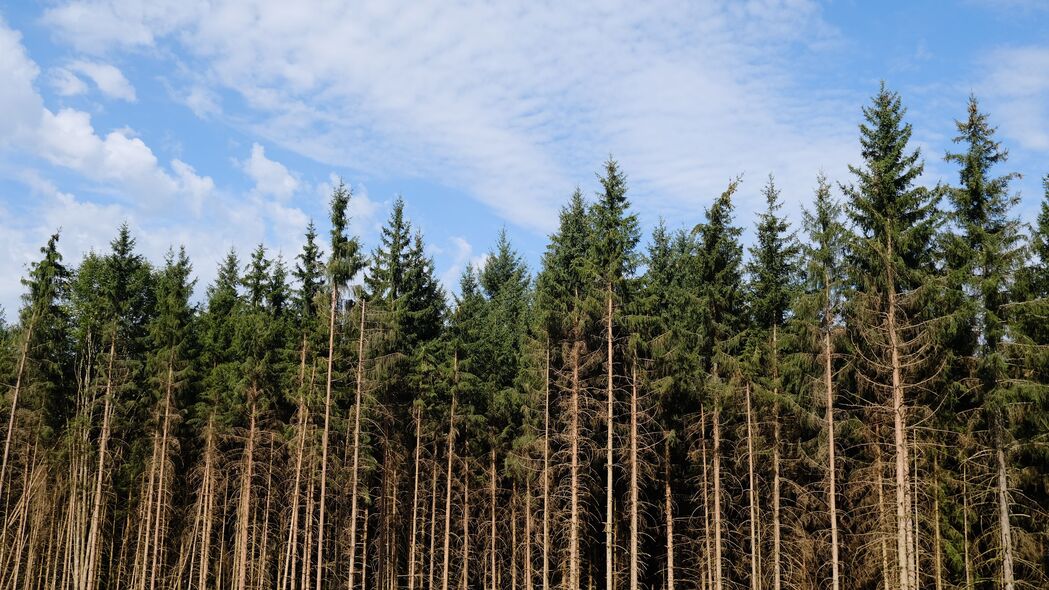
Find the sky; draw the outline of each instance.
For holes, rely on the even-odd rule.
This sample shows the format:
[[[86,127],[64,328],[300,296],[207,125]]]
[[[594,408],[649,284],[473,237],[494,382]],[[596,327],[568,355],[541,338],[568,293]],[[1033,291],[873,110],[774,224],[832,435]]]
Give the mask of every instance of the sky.
[[[957,168],[943,161],[971,93],[977,95],[1012,157],[1001,172],[1019,171],[1020,218],[1033,221],[1042,195],[1041,178],[1049,172],[1049,3],[1040,0],[928,1],[791,0],[558,2],[539,0],[414,2],[314,0],[0,0],[0,304],[12,320],[22,291],[19,281],[51,233],[61,229],[60,250],[72,265],[92,249],[105,250],[121,222],[128,222],[142,253],[158,263],[169,248],[184,244],[194,264],[199,293],[213,279],[217,263],[231,247],[245,255],[260,242],[289,262],[297,254],[311,218],[324,233],[331,186],[341,179],[352,189],[352,227],[370,251],[395,197],[402,196],[412,225],[422,231],[440,277],[451,293],[466,265],[482,263],[502,227],[534,271],[557,220],[558,211],[576,187],[593,196],[603,161],[614,156],[628,175],[629,196],[647,234],[662,218],[672,228],[693,226],[731,178],[742,174],[736,220],[748,241],[763,200],[759,191],[772,173],[793,220],[810,201],[818,172],[848,184],[848,165],[858,163],[861,110],[883,81],[901,95],[927,166],[922,183],[957,182]]]

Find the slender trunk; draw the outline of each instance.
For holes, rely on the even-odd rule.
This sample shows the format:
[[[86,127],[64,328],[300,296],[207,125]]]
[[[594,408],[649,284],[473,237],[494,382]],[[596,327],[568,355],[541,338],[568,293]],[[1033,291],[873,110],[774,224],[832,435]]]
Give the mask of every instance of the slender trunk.
[[[490,570],[490,574],[491,590],[496,590],[497,581],[496,544],[497,539],[496,522],[496,459],[494,447],[490,453],[490,483],[489,487],[490,497],[490,543],[489,552],[490,562],[489,566]]]
[[[550,349],[548,336],[546,350],[546,360],[544,380],[545,397],[544,408],[544,434],[543,467],[542,471],[543,483],[543,545],[542,590],[549,590],[549,555],[550,541],[549,537],[550,513],[550,393]]]
[[[524,568],[525,590],[533,590],[532,555],[532,531],[531,480],[526,478],[525,505],[525,522],[524,545]]]
[[[969,553],[969,512],[967,486],[967,465],[963,460],[962,465],[962,491],[963,513],[963,551],[965,582],[965,589],[969,590],[973,587],[972,576],[972,566]]]
[[[569,590],[578,590],[580,586],[580,523],[579,488],[580,484],[579,417],[580,408],[579,357],[579,341],[573,343],[572,360],[572,382],[569,437],[571,449],[570,468],[570,515],[569,538]]]
[[[888,532],[886,528],[888,521],[884,490],[883,475],[884,468],[882,462],[880,443],[875,445],[875,486],[877,491],[878,507],[878,527],[882,566],[882,575],[885,590],[891,590],[891,575],[888,542]],[[881,429],[877,428],[875,432],[876,440],[881,441]]]
[[[701,405],[700,445],[701,445],[703,510],[704,525],[704,557],[703,588],[710,589],[713,585],[713,565],[710,527],[710,505],[709,482],[706,437],[705,411]]]
[[[4,498],[3,492],[11,444],[16,421],[16,416],[23,375],[28,354],[28,349],[35,323],[35,313],[27,328],[21,351],[17,370],[6,434],[2,462],[0,462],[0,498]]]
[[[997,481],[996,490],[999,526],[999,540],[1001,553],[1001,580],[1004,590],[1015,590],[1014,561],[1008,492],[1007,466],[1000,422],[996,427],[995,443],[996,447],[995,452],[997,467]],[[998,417],[999,423],[1002,418]]]
[[[159,459],[159,481],[156,493],[157,502],[154,526],[153,545],[150,580],[150,590],[156,590],[158,568],[163,564],[162,550],[163,552],[162,541],[166,521],[164,517],[167,490],[166,483],[167,453],[170,419],[170,409],[174,377],[173,364],[169,362],[163,406],[163,419],[160,454]]]
[[[712,415],[713,433],[713,463],[714,527],[714,586],[715,590],[723,590],[722,557],[722,523],[721,496],[720,439],[719,409],[716,404]]]
[[[335,331],[338,297],[338,286],[333,283],[331,295],[330,308],[326,383],[325,410],[322,437],[320,489],[319,506],[319,518],[317,532],[317,546],[315,578],[315,586],[318,590],[322,589],[322,578],[324,567],[323,560],[326,506],[327,464],[329,429],[332,391]],[[352,577],[352,559],[351,561],[351,579]],[[355,528],[355,522],[350,534]]]
[[[470,557],[470,534],[469,529],[470,507],[470,493],[469,489],[470,479],[470,464],[468,455],[464,455],[463,501],[462,522],[463,550],[463,556],[461,574],[460,590],[468,590]]]
[[[934,550],[934,570],[935,590],[943,590],[942,567],[942,542],[940,520],[941,520],[939,500],[940,488],[938,478],[938,458],[934,454],[933,469],[933,477],[936,484],[932,490],[933,498]]]
[[[607,319],[606,323],[607,365],[607,402],[606,425],[607,434],[606,447],[606,512],[605,527],[606,549],[606,590],[614,590],[613,577],[614,572],[613,555],[613,454],[614,399],[613,378],[613,332],[612,328],[613,318],[612,285],[608,282],[607,291]]]
[[[674,590],[675,586],[674,551],[674,523],[672,493],[670,474],[670,466],[669,439],[666,438],[664,448],[664,507],[666,527],[667,582],[666,586],[667,590]]]
[[[896,516],[897,560],[899,571],[900,590],[912,590],[911,547],[910,539],[911,527],[909,473],[904,391],[898,329],[896,324],[897,298],[894,278],[889,264],[887,275],[888,293],[887,324],[886,328],[890,348],[892,403],[894,426],[896,497]],[[892,260],[892,246],[891,241],[888,246],[887,260]]]
[[[781,484],[780,461],[780,417],[778,381],[779,377],[778,354],[778,326],[774,325],[772,332],[773,366],[772,367],[774,384],[773,393],[773,442],[772,446],[773,458],[773,552],[773,582],[774,590],[781,590],[782,583],[781,578]],[[760,560],[760,548],[758,554]]]
[[[99,557],[99,537],[102,517],[103,491],[103,483],[105,476],[105,462],[110,431],[110,423],[112,411],[113,368],[116,351],[115,347],[116,335],[111,338],[110,354],[108,365],[107,381],[104,398],[103,419],[102,431],[100,435],[96,478],[88,539],[86,565],[80,587],[88,590],[92,590],[96,587],[97,581],[96,570]]]
[[[825,402],[826,406],[826,424],[828,435],[828,471],[827,475],[828,483],[828,491],[827,495],[831,533],[831,548],[832,590],[840,590],[838,522],[836,492],[836,466],[835,455],[836,451],[834,414],[833,367],[832,347],[829,327],[825,328],[823,341]],[[825,311],[825,321],[829,321],[829,311]]]
[[[364,369],[364,342],[366,301],[361,297],[360,304],[359,334],[358,341],[354,411],[353,449],[350,488],[351,500],[350,523],[350,548],[351,556],[348,573],[349,587],[353,587],[355,568],[355,560],[352,556],[356,550],[356,536],[358,513],[358,491],[361,432],[361,419],[363,395]],[[317,590],[322,588],[318,579]],[[362,590],[363,586],[363,571],[362,573]]]
[[[249,553],[249,538],[251,515],[251,492],[253,475],[254,445],[256,422],[256,400],[257,392],[253,385],[251,393],[248,439],[245,454],[245,463],[240,492],[240,502],[237,519],[238,526],[237,537],[237,567],[236,584],[238,590],[245,590],[247,584]]]
[[[755,480],[753,435],[752,430],[752,410],[750,385],[748,382],[745,386],[745,397],[747,428],[748,478],[749,482],[748,497],[750,516],[749,520],[750,530],[750,544],[751,586],[752,590],[760,590],[759,561],[759,549],[757,545],[757,520],[758,516]]]
[[[438,465],[436,460],[437,456],[437,446],[435,442],[434,449],[433,458],[431,462],[431,473],[432,471],[431,486],[430,527],[428,558],[428,582],[427,586],[428,590],[434,590],[435,555],[436,551],[437,495]]]
[[[630,523],[630,590],[638,590],[638,555],[639,545],[638,541],[639,529],[638,453],[638,401],[636,361],[632,364],[631,385],[630,436]]]
[[[457,399],[458,369],[457,350],[453,357],[453,394],[449,420],[449,429],[447,439],[447,461],[446,490],[444,512],[443,566],[442,575],[442,590],[449,590],[449,584],[451,517],[452,471],[454,456],[455,414]]]
[[[415,590],[416,570],[416,555],[419,489],[420,454],[421,452],[421,408],[416,408],[416,435],[414,476],[411,525],[411,532],[409,550],[409,567],[408,584],[409,590]]]
[[[197,589],[203,590],[207,587],[210,559],[211,531],[213,524],[214,500],[215,489],[214,474],[215,443],[214,438],[214,416],[212,415],[209,419],[205,436],[205,460],[203,482],[201,491],[202,497],[202,517],[203,521],[201,529],[199,573]]]

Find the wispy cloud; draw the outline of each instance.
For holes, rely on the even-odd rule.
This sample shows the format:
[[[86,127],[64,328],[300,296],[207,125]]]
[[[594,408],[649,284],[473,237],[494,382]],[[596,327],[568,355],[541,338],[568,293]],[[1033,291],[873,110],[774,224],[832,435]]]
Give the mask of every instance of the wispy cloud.
[[[731,175],[747,171],[758,177],[775,170],[788,194],[807,193],[816,169],[842,170],[852,139],[853,108],[842,114],[840,104],[819,95],[794,95],[791,58],[834,42],[835,32],[823,21],[818,4],[808,0],[701,3],[675,2],[558,5],[550,2],[414,4],[409,10],[385,2],[319,3],[307,10],[279,1],[212,3],[207,13],[193,3],[80,0],[49,9],[44,20],[75,47],[96,52],[169,44],[194,61],[200,74],[187,81],[186,96],[214,96],[219,91],[237,94],[249,110],[235,115],[236,122],[267,141],[325,163],[377,176],[414,175],[464,189],[509,221],[541,231],[552,229],[557,209],[577,183],[592,184],[591,173],[610,152],[623,161],[640,207],[660,213],[697,212]]]

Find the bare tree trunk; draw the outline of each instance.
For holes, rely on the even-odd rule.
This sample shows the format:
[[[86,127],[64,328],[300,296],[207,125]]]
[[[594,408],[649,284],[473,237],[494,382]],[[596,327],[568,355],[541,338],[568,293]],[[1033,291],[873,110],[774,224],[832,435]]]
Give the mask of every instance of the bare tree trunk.
[[[882,463],[880,443],[881,438],[880,433],[881,429],[877,428],[875,432],[879,443],[875,445],[875,484],[878,500],[878,521],[879,541],[882,564],[882,575],[885,590],[891,590],[891,575],[888,544],[888,533],[885,529],[888,520],[884,494],[883,474],[884,468]]]
[[[161,442],[159,461],[159,481],[156,493],[157,502],[153,536],[153,547],[150,580],[150,590],[155,590],[156,586],[158,569],[163,563],[163,536],[166,526],[166,521],[164,517],[167,493],[166,478],[168,450],[168,441],[170,422],[171,401],[174,378],[173,364],[169,361],[165,395],[163,403],[163,418]]]
[[[325,406],[324,421],[321,448],[321,472],[319,506],[319,517],[317,533],[317,546],[315,578],[315,586],[318,590],[322,588],[322,578],[324,566],[323,559],[325,526],[326,504],[327,465],[329,430],[331,408],[335,331],[338,297],[338,285],[332,283],[329,324],[329,337],[327,363]],[[352,577],[352,559],[351,561],[351,579]]]
[[[908,482],[909,470],[903,378],[896,321],[897,303],[894,278],[890,266],[887,271],[888,295],[887,323],[886,330],[889,340],[892,374],[891,380],[894,427],[896,493],[896,515],[897,559],[899,570],[900,590],[912,590],[911,550],[910,533],[911,535],[910,492]],[[892,246],[891,241],[888,246],[887,260],[892,260]]]
[[[549,553],[550,541],[549,537],[550,513],[550,382],[550,349],[548,336],[546,350],[546,360],[544,386],[545,390],[544,417],[544,436],[543,467],[542,471],[543,481],[543,543],[542,590],[549,590]]]
[[[409,550],[409,590],[415,590],[416,570],[416,555],[418,512],[419,488],[419,479],[421,444],[421,408],[416,408],[416,443],[415,454],[414,477],[411,525],[411,532]]]
[[[449,421],[449,429],[447,439],[447,464],[446,487],[444,514],[445,519],[444,526],[443,553],[442,590],[449,590],[449,584],[451,517],[452,469],[454,458],[455,414],[457,399],[458,369],[457,350],[453,357],[453,376],[454,386]]]
[[[349,561],[348,574],[349,587],[353,587],[355,571],[355,560],[352,556],[356,553],[356,534],[358,518],[358,493],[361,429],[361,417],[363,393],[364,369],[364,340],[366,303],[365,298],[360,298],[360,309],[358,351],[355,385],[353,448],[350,489],[351,497],[350,526],[350,547],[351,557]],[[318,578],[317,590],[323,589]],[[364,585],[362,571],[362,590]],[[363,551],[367,556],[367,547]]]
[[[3,492],[12,438],[15,427],[17,410],[23,375],[28,354],[28,349],[35,323],[35,313],[27,328],[20,355],[13,392],[7,431],[5,435],[5,442],[2,460],[0,464],[0,498],[4,498]]]
[[[496,559],[497,555],[496,548],[497,537],[496,522],[496,462],[495,449],[493,448],[490,453],[490,484],[489,488],[490,496],[490,545],[489,549],[491,590],[497,590],[497,566]]]
[[[237,532],[237,563],[236,586],[238,590],[245,590],[247,583],[249,552],[249,538],[251,515],[251,492],[253,475],[254,445],[256,422],[256,400],[257,392],[253,386],[251,392],[249,426],[249,430],[244,462],[245,463],[240,492],[240,500],[237,518],[238,527]]]
[[[630,466],[630,566],[630,590],[638,590],[638,545],[639,525],[638,460],[638,402],[636,361],[632,365],[631,384],[630,433],[630,456],[629,460]]]
[[[963,551],[965,582],[965,589],[969,590],[973,587],[972,576],[972,567],[969,552],[969,512],[967,486],[967,465],[965,461],[962,462],[962,491],[963,513]]]
[[[606,453],[606,512],[605,527],[606,549],[606,590],[614,590],[613,535],[613,463],[614,394],[613,383],[613,337],[612,330],[613,316],[612,285],[608,282],[607,293],[606,343],[607,347],[607,402],[606,425],[607,434]]]
[[[1001,554],[1001,579],[1004,590],[1015,590],[1014,562],[1008,491],[1007,465],[1001,431],[1002,429],[1000,423],[996,425],[995,443],[996,447],[995,452],[997,467],[997,484],[996,489],[999,525],[999,539]]]
[[[757,522],[758,516],[755,479],[752,421],[751,391],[749,381],[745,386],[745,395],[747,431],[748,476],[749,480],[748,499],[750,516],[749,521],[751,558],[750,556],[751,574],[751,590],[760,590],[759,559],[759,550],[757,542]]]
[[[531,479],[526,477],[525,506],[524,560],[524,568],[525,590],[533,590],[532,553],[532,516],[531,494]]]
[[[715,547],[714,556],[714,590],[723,590],[722,555],[722,521],[721,498],[720,440],[719,410],[716,402],[712,417],[713,429],[713,453],[714,517],[714,543]]]
[[[464,455],[463,501],[462,524],[463,546],[463,558],[461,572],[461,577],[460,590],[468,590],[470,557],[470,534],[469,529],[470,507],[470,494],[469,490],[470,476],[470,464],[468,455]]]
[[[110,354],[108,365],[107,382],[104,396],[103,423],[99,441],[98,462],[90,525],[88,534],[86,566],[80,587],[89,590],[96,588],[97,580],[96,570],[99,557],[99,538],[102,515],[103,491],[103,483],[105,476],[105,462],[110,431],[110,423],[112,411],[113,366],[116,353],[115,345],[116,339],[115,333],[111,339]]]
[[[666,438],[664,448],[664,507],[666,527],[667,580],[666,590],[675,590],[674,540],[674,524],[673,505],[670,472],[670,468],[669,439]]]
[[[778,326],[773,325],[772,335],[773,357],[773,378],[775,384],[773,394],[773,499],[773,582],[774,590],[781,590],[782,583],[781,578],[781,484],[780,461],[780,417],[778,381],[779,377],[778,354]],[[758,555],[760,561],[760,549]],[[758,587],[760,588],[760,579]]]
[[[709,482],[706,437],[705,411],[701,405],[701,430],[700,443],[701,447],[703,507],[704,527],[704,550],[705,564],[703,580],[703,588],[710,589],[713,585],[713,564],[710,529],[710,505]]]
[[[840,590],[838,522],[836,490],[836,462],[835,458],[836,450],[835,435],[834,408],[833,365],[832,347],[829,327],[825,328],[823,341],[825,401],[826,407],[826,423],[828,435],[828,492],[827,496],[831,529],[831,546],[832,590]],[[829,310],[824,310],[825,321],[829,321]]]
[[[933,498],[934,547],[934,568],[935,590],[943,590],[942,567],[942,549],[941,545],[942,541],[940,522],[941,518],[939,500],[940,487],[938,481],[938,458],[934,453],[933,470],[933,477],[936,484],[932,490]]]
[[[572,360],[572,382],[569,437],[571,447],[570,488],[569,565],[569,590],[578,590],[581,576],[579,547],[580,543],[580,520],[579,491],[580,481],[579,472],[580,468],[579,437],[580,388],[579,377],[579,341],[573,343]]]
[[[430,521],[430,531],[428,557],[428,581],[427,586],[428,590],[435,590],[434,580],[436,545],[437,502],[437,482],[438,478],[437,451],[437,446],[435,442],[433,457],[431,464],[432,477],[431,480],[431,502],[429,519]]]

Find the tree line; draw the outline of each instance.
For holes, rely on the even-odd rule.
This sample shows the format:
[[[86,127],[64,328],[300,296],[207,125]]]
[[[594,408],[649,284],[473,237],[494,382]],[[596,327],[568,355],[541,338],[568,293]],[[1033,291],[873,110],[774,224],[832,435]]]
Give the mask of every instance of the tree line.
[[[0,323],[3,453],[0,474],[0,589],[463,589],[697,588],[702,590],[816,588],[885,590],[1046,588],[1049,578],[1049,180],[1035,225],[1020,222],[1005,149],[973,97],[946,160],[958,169],[957,183],[923,186],[923,162],[898,95],[883,86],[862,111],[859,163],[840,184],[819,175],[797,228],[780,212],[783,196],[770,175],[752,246],[745,248],[733,209],[738,177],[686,228],[656,227],[645,244],[627,197],[627,175],[611,158],[599,173],[600,189],[590,200],[578,190],[567,200],[534,278],[504,231],[483,264],[463,272],[458,295],[449,301],[399,198],[372,251],[348,232],[350,191],[341,184],[331,193],[329,236],[309,225],[301,253],[286,261],[260,245],[244,259],[231,250],[198,304],[190,260],[180,247],[155,264],[139,254],[126,223],[105,252],[90,252],[74,267],[64,262],[55,233],[27,272],[21,309],[10,325]]]

